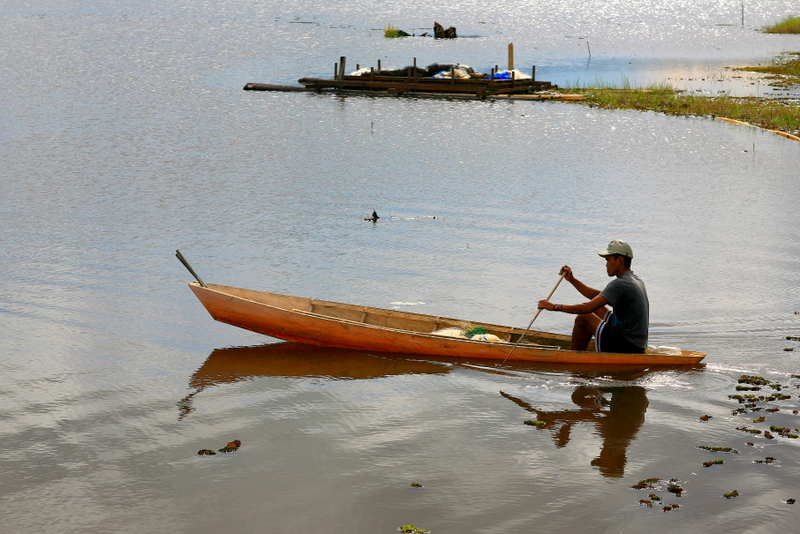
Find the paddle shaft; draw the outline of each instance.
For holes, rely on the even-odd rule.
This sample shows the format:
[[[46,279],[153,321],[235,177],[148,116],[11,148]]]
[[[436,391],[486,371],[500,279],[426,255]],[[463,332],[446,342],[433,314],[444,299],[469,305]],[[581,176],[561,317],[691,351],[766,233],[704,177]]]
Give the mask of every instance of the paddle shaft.
[[[195,278],[199,283],[203,287],[207,287],[203,281],[195,272],[191,266],[188,262],[183,256],[179,250],[176,250],[176,256],[187,269]]]
[[[523,332],[519,337],[517,341],[507,355],[503,362],[504,363],[513,352],[519,344],[534,322],[538,317],[542,310],[543,309],[538,309],[536,313],[526,328]],[[560,277],[548,295],[545,300],[549,300],[555,292],[561,282],[564,278],[566,273],[563,273]]]

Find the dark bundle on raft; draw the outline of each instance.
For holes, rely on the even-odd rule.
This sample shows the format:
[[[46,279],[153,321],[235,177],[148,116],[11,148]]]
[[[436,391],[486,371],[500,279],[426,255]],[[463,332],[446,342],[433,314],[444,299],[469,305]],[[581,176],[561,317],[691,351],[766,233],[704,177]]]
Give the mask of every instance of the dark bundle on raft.
[[[382,69],[374,72],[375,75],[382,76],[407,77],[431,77],[443,71],[448,72],[456,68],[465,70],[471,74],[475,73],[473,68],[462,65],[456,64],[441,64],[435,63],[423,68],[413,66],[409,66],[399,69]],[[367,76],[371,73],[362,73],[361,76]]]

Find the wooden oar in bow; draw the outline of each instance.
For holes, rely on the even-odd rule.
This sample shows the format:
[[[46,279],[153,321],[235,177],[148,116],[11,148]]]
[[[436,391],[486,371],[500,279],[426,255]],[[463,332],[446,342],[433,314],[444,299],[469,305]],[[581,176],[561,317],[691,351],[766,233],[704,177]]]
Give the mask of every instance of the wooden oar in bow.
[[[517,347],[534,322],[538,317],[542,310],[543,309],[538,309],[536,313],[532,319],[529,324],[523,332],[519,337],[517,341],[509,352],[505,358],[502,363],[505,363],[509,357]],[[562,273],[555,285],[552,289],[548,295],[545,300],[549,300],[555,292],[561,282],[564,278],[566,273]]]

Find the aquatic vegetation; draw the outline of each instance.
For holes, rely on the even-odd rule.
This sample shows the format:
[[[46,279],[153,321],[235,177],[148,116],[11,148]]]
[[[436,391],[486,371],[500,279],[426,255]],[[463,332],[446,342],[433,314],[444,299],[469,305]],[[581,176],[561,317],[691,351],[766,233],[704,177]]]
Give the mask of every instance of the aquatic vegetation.
[[[383,29],[384,37],[388,38],[407,37],[411,35],[404,31],[397,28],[390,23],[388,23],[386,27]]]
[[[738,454],[739,451],[730,447],[710,446],[698,446],[698,448],[704,450],[717,453],[718,452],[725,453]]]
[[[739,383],[747,383],[753,385],[768,385],[770,382],[763,377],[751,375],[742,375],[738,380]]]
[[[762,27],[761,32],[775,34],[775,33],[786,34],[800,34],[800,16],[788,16],[779,22],[763,28]]]
[[[428,530],[422,529],[411,524],[398,527],[398,531],[403,534],[421,534],[431,532]]]
[[[754,423],[758,423],[763,422],[767,419],[766,418],[765,416],[759,416],[761,417],[753,418],[752,421]]]
[[[228,453],[237,451],[241,445],[241,441],[239,440],[235,440],[231,442],[230,442],[224,447],[219,449],[218,451],[224,453]]]
[[[703,421],[708,421],[708,420],[713,417],[710,415],[704,415],[699,417],[699,419]]]
[[[667,486],[667,491],[674,494],[679,497],[681,497],[684,491],[684,489],[679,484],[675,483],[671,483],[671,484]]]
[[[787,498],[785,502],[788,504],[795,504],[796,500],[793,498],[789,498],[788,500]]]
[[[216,451],[211,450],[207,449],[202,449],[197,452],[198,455],[215,455],[217,454]]]
[[[711,461],[703,462],[703,466],[707,468],[713,465],[720,465],[724,463],[724,460],[720,459],[716,459]]]
[[[631,488],[636,489],[654,489],[656,484],[662,480],[659,478],[649,478],[643,479],[638,481],[637,484],[630,486]]]
[[[412,487],[417,488],[421,488],[425,487],[423,485],[416,482],[411,482],[410,485]]]
[[[737,427],[736,430],[738,430],[746,432],[753,434],[761,434],[762,432],[761,430],[755,429],[751,429],[747,427],[741,426],[743,427]]]
[[[730,499],[739,496],[739,492],[736,490],[734,490],[734,491],[723,494],[723,497],[727,499]]]
[[[654,505],[653,501],[645,499],[640,499],[639,501],[640,505],[643,505],[649,507],[653,507]]]
[[[680,508],[680,505],[676,504],[672,504],[670,505],[665,505],[662,509],[663,512],[668,512],[672,510]]]
[[[737,385],[736,387],[736,391],[760,391],[762,387],[758,386],[743,386]]]
[[[531,426],[537,427],[541,427],[546,426],[547,423],[545,421],[537,420],[527,420],[523,422],[525,423],[524,424]]]
[[[767,457],[763,460],[754,460],[753,463],[760,464],[770,464],[774,463],[778,460],[777,459],[773,457]]]
[[[659,495],[652,493],[648,495],[649,499],[650,499],[654,501],[658,501],[662,500],[662,496],[661,498]]]

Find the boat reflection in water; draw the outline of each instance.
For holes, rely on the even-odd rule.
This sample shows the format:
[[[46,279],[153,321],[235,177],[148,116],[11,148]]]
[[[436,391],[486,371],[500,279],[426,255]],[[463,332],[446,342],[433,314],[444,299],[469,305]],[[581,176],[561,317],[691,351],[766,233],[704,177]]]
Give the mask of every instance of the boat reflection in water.
[[[181,420],[194,410],[191,404],[194,397],[208,387],[261,377],[323,377],[337,379],[369,379],[402,374],[428,374],[449,372],[449,366],[390,355],[375,356],[360,351],[322,347],[292,342],[284,342],[259,346],[215,349],[203,364],[190,378],[189,385],[194,391],[178,402]]]
[[[580,423],[593,423],[603,441],[599,456],[591,460],[591,465],[598,467],[603,476],[613,478],[623,477],[628,446],[635,438],[644,421],[644,415],[648,406],[645,388],[640,386],[624,386],[604,387],[581,385],[576,387],[571,397],[573,402],[579,408],[568,410],[546,411],[537,409],[526,402],[501,391],[501,395],[536,415],[536,420],[544,422],[537,430],[549,429],[556,447],[562,448],[568,444],[573,425]]]

